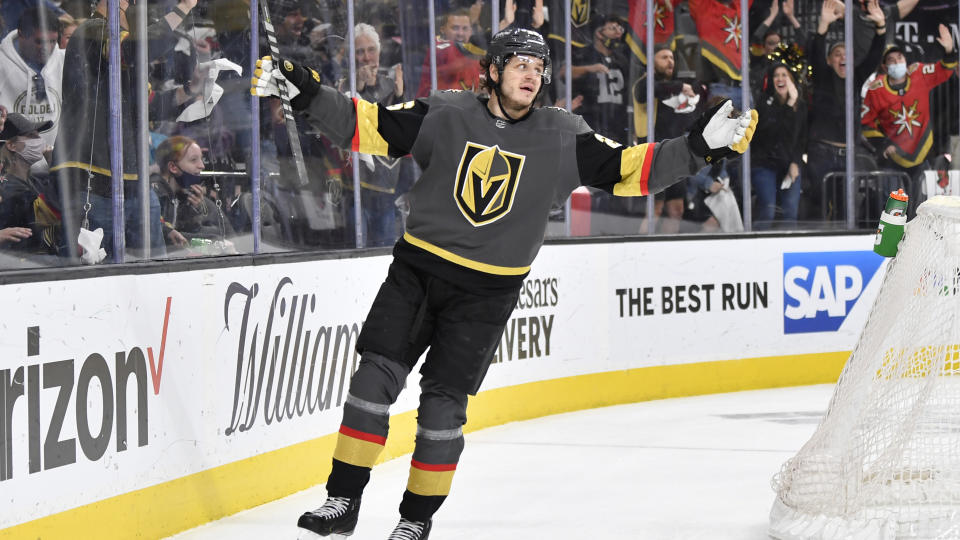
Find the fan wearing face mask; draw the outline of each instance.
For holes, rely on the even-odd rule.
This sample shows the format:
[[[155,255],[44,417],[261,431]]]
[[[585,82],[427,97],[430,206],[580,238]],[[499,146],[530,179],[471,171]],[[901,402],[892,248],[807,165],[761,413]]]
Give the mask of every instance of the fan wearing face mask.
[[[160,172],[151,176],[151,186],[159,199],[164,237],[169,253],[178,248],[189,249],[191,239],[198,238],[215,241],[220,241],[233,234],[233,230],[223,211],[209,195],[200,174],[205,169],[201,148],[192,138],[177,135],[164,140],[156,149],[156,159]]]
[[[39,132],[51,128],[52,122],[33,122],[21,114],[13,113],[7,115],[5,109],[0,108],[0,160],[1,175],[0,180],[0,249],[8,249],[37,254],[54,254],[60,227],[60,213],[51,203],[51,190],[47,179],[34,176],[30,171],[31,166],[40,160],[49,149]]]
[[[943,49],[942,59],[934,63],[919,62],[908,64],[903,49],[897,45],[888,46],[884,52],[878,76],[869,86],[863,103],[861,119],[864,137],[871,143],[882,166],[903,170],[913,177],[922,169],[933,144],[933,135],[931,115],[938,111],[931,110],[929,95],[933,88],[946,82],[955,72],[957,65],[957,53],[949,29],[941,23],[936,44]]]

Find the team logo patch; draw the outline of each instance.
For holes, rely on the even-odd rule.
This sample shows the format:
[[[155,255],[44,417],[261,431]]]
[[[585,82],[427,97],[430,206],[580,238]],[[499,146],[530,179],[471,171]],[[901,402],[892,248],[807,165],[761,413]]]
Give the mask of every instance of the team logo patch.
[[[497,146],[489,147],[467,141],[460,163],[454,188],[454,197],[465,218],[476,227],[488,224],[498,220],[509,212],[512,206],[525,157],[521,155],[503,151]]]
[[[571,7],[571,22],[574,27],[581,27],[587,24],[590,19],[590,0],[572,0]]]

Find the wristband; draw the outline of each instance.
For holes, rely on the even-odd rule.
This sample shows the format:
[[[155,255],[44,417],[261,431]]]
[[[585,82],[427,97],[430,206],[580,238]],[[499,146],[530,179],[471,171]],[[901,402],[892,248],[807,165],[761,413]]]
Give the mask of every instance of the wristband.
[[[886,29],[884,28],[887,26],[883,25],[881,26],[876,26],[875,28],[878,30]]]
[[[176,14],[182,18],[182,19],[186,19],[189,15],[177,6],[179,5],[175,5],[172,9],[171,12]]]

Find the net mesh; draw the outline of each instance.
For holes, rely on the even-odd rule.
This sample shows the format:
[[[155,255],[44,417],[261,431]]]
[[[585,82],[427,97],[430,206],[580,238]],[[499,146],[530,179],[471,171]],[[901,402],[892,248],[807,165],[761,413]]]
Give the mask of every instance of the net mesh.
[[[858,342],[841,375],[826,414],[811,439],[782,468],[772,481],[777,497],[771,512],[771,536],[783,539],[831,539],[960,538],[960,197],[934,197],[922,204],[915,219],[908,223],[897,257],[889,263],[883,284]]]

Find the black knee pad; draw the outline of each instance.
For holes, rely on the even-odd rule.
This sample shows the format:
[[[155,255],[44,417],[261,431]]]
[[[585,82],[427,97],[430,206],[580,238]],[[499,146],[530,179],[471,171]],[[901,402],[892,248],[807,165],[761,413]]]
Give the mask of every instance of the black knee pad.
[[[404,386],[410,368],[404,364],[389,359],[381,355],[367,351],[363,353],[358,369],[353,376],[350,384],[349,393],[358,398],[378,404],[393,404]]]
[[[458,429],[466,423],[467,394],[430,378],[422,378],[420,384],[421,388],[420,403],[418,410],[418,425],[430,429]]]

